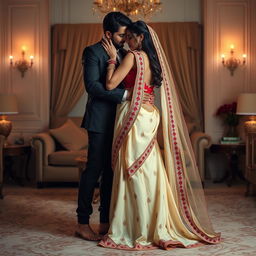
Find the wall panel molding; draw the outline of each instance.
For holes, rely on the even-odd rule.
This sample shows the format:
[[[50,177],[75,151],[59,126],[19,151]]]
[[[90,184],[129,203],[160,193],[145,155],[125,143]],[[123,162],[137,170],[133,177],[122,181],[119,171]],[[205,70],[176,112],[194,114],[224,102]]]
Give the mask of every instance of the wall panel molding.
[[[36,133],[47,128],[49,123],[49,101],[50,79],[50,49],[49,45],[50,39],[49,10],[49,5],[48,0],[28,0],[24,1],[14,0],[3,0],[3,16],[4,22],[3,26],[4,42],[3,50],[5,58],[4,73],[5,87],[3,91],[16,94],[18,101],[19,114],[11,117],[13,124],[12,138],[22,132],[25,137],[29,137],[29,134]],[[21,73],[15,68],[11,68],[8,59],[9,55],[14,55],[14,61],[20,58],[23,45],[26,47],[26,54],[25,56],[28,60],[30,55],[34,55],[34,62],[33,67],[26,72],[24,78],[21,77]]]
[[[206,132],[210,134],[216,143],[222,137],[224,128],[220,120],[215,115],[217,109],[220,105],[236,101],[238,95],[243,92],[255,92],[256,90],[253,85],[255,64],[250,61],[255,58],[255,51],[253,54],[252,40],[251,38],[252,24],[255,24],[255,18],[252,17],[253,7],[253,0],[204,0],[204,18],[205,38],[204,36],[205,66],[204,74],[205,80],[205,124]],[[243,52],[247,54],[246,66],[242,67],[238,67],[234,72],[234,76],[230,76],[229,70],[221,65],[221,54],[224,53],[228,59],[231,44],[235,44],[235,56],[241,59]],[[255,5],[254,10],[255,13]]]

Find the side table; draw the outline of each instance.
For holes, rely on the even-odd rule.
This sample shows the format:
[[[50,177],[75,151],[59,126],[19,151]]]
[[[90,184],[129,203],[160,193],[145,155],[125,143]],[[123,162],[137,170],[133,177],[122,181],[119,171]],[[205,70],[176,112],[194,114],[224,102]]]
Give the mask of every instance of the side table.
[[[256,185],[256,132],[252,130],[248,130],[246,136],[246,164],[245,177],[247,181],[247,185],[246,196],[253,195],[255,195],[256,189],[255,191]]]
[[[245,144],[222,144],[218,143],[220,144],[213,144],[210,148],[210,152],[213,153],[224,153],[228,161],[228,167],[224,176],[222,179],[213,181],[216,183],[226,181],[228,186],[232,186],[232,182],[238,175],[241,179],[245,180],[238,166],[239,162],[239,157],[241,154],[245,154]]]
[[[22,178],[24,178],[24,177],[28,180],[29,180],[28,173],[28,165],[30,160],[31,152],[31,147],[29,144],[19,145],[13,144],[9,144],[11,145],[4,146],[3,149],[3,161],[4,161],[3,165],[4,169],[4,173],[2,175],[8,171],[9,175],[15,180],[15,179],[12,173],[13,163],[13,158],[15,157],[19,157],[19,158],[24,156],[25,158],[21,167],[22,173]],[[23,180],[22,183],[18,182],[19,184],[23,185]],[[0,184],[0,187],[4,186],[2,185],[4,184]],[[0,192],[2,195],[1,191]],[[9,162],[9,166],[8,164]],[[25,174],[24,172],[25,170]]]
[[[85,170],[87,162],[87,158],[84,156],[79,156],[81,157],[77,157],[75,160],[77,163],[78,168],[79,172],[78,171],[79,177],[78,176],[79,180],[80,180],[81,175],[84,170]]]

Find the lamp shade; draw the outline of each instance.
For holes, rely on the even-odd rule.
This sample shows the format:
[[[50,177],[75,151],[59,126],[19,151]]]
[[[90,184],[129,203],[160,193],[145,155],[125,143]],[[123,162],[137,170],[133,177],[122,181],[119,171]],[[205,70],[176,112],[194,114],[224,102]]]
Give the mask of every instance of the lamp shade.
[[[16,96],[12,94],[0,94],[0,114],[6,115],[11,114],[17,114],[18,112],[18,110]]]
[[[236,115],[256,115],[256,93],[243,93],[238,96],[237,107]]]

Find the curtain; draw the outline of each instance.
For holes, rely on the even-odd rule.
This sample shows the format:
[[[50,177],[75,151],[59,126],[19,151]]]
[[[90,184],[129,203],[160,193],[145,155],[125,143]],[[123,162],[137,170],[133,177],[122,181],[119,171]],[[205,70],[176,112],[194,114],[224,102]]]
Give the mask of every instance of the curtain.
[[[83,94],[84,90],[82,71],[82,54],[85,47],[94,43],[100,40],[102,35],[102,24],[59,24],[53,26],[52,33],[52,64],[51,89],[50,112],[50,128],[58,127],[58,126],[65,122],[69,113]]]
[[[60,24],[53,27],[52,42],[52,82],[50,111],[51,127],[56,127],[65,122],[69,113],[83,94],[84,90],[81,61],[83,49],[87,46],[97,42],[101,39],[102,33],[102,24]],[[203,130],[203,97],[201,75],[201,28],[197,22],[175,22],[173,23],[151,23],[150,26],[154,28],[158,35],[164,50],[173,75],[182,108],[186,119],[190,122],[194,122],[198,130]]]
[[[176,86],[177,91],[184,115],[187,121],[192,122],[195,124],[198,130],[203,130],[203,91],[201,73],[202,75],[202,60],[201,29],[200,25],[195,22],[175,22],[171,23],[152,23],[150,25],[157,33],[166,55]]]

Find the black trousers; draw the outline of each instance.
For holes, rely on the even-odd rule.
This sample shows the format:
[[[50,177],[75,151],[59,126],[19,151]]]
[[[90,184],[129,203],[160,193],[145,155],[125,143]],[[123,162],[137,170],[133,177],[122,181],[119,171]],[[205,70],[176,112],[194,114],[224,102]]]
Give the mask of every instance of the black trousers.
[[[85,171],[81,175],[79,186],[78,199],[78,207],[76,211],[78,219],[78,223],[83,224],[89,224],[89,218],[93,211],[92,204],[94,189],[101,175],[100,192],[100,223],[109,223],[109,212],[111,196],[112,185],[113,177],[113,172],[111,166],[111,151],[112,147],[113,133],[97,133],[88,131],[89,146],[88,149],[88,158],[87,165]]]

